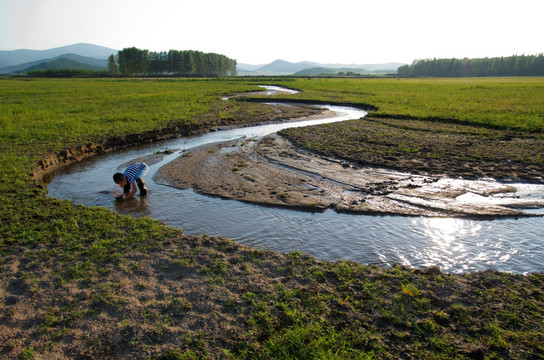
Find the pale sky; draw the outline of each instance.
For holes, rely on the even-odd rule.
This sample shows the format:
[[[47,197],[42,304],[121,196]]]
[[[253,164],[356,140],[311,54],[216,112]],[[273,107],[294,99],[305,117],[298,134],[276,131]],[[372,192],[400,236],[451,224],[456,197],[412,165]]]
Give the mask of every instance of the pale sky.
[[[223,54],[241,63],[264,64],[280,59],[292,62],[311,61],[322,63],[363,64],[393,62],[411,63],[415,59],[435,58],[494,57],[517,55],[534,55],[544,52],[543,26],[544,0],[457,0],[453,1],[423,0],[212,0],[0,0],[0,50],[29,49],[41,50],[78,43],[90,43],[119,50],[131,46],[152,51],[193,50]]]

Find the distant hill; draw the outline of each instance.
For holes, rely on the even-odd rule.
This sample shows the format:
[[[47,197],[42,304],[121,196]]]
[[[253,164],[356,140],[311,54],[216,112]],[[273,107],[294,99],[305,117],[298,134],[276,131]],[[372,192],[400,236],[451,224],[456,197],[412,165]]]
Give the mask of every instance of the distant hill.
[[[86,57],[101,59],[107,59],[111,54],[115,54],[119,51],[117,50],[92,44],[81,43],[72,45],[44,50],[29,50],[25,49],[13,50],[8,51],[4,50],[0,51],[0,66],[5,68],[5,67],[23,64],[41,60],[54,58],[66,54],[74,54]]]
[[[44,61],[37,64],[24,69],[20,72],[26,72],[39,70],[52,69],[73,69],[96,70],[102,70],[106,69],[106,65],[104,60],[104,66],[99,66],[93,65],[62,56],[61,56],[48,61]],[[91,57],[86,59],[92,59]]]
[[[330,68],[322,67],[311,67],[313,68],[308,68],[297,72],[293,75],[308,76],[312,76],[332,73],[334,70]]]
[[[363,68],[337,68],[317,67],[302,70],[292,75],[299,76],[308,76],[331,75],[347,75],[351,74],[356,75],[374,75],[383,74],[396,73],[397,69],[382,69],[370,70]]]
[[[254,71],[264,66],[266,64],[257,64],[259,65],[250,64],[238,63],[237,65],[237,69],[243,71]]]
[[[399,63],[371,64],[358,65],[356,64],[323,64],[307,61],[293,63],[283,60],[276,60],[269,64],[261,66],[245,64],[238,64],[238,74],[242,76],[275,75],[288,75],[313,76],[325,73],[330,74],[336,74],[340,72],[352,72],[356,74],[396,73],[398,67],[405,64]]]
[[[21,73],[29,71],[39,70],[51,68],[58,68],[56,69],[65,68],[79,69],[94,70],[100,70],[107,67],[107,59],[100,59],[72,54],[65,54],[52,58],[39,60],[12,66],[0,69],[0,73],[14,74],[15,73]]]
[[[286,75],[292,74],[307,68],[319,66],[321,64],[306,61],[302,62],[293,63],[286,61],[278,59],[269,64],[265,65],[255,70],[256,72],[265,74]]]
[[[322,67],[336,69],[342,68],[347,69],[365,69],[369,71],[373,71],[378,70],[382,71],[385,70],[392,70],[396,71],[400,66],[405,65],[404,63],[390,62],[391,63],[369,64],[326,64]]]

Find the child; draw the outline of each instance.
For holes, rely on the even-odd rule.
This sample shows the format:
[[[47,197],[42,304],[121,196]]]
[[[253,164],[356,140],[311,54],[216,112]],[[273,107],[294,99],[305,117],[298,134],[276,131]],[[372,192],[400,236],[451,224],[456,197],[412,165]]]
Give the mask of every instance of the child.
[[[148,172],[148,165],[142,162],[136,162],[131,164],[127,167],[123,173],[114,173],[113,178],[114,182],[124,189],[124,195],[117,197],[121,200],[126,200],[132,198],[137,191],[138,187],[140,191],[140,196],[145,196],[147,193],[147,188],[143,178]]]

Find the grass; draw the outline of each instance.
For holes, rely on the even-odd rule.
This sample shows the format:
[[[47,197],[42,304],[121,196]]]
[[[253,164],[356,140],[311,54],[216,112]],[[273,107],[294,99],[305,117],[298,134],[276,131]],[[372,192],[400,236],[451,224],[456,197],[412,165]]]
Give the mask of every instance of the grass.
[[[229,119],[197,120],[205,114],[221,112],[236,113],[240,107],[234,102],[221,101],[221,96],[230,91],[236,92],[250,90],[256,87],[239,82],[217,81],[149,81],[127,80],[31,80],[2,80],[0,123],[2,127],[0,144],[14,146],[32,145],[37,146],[35,153],[41,155],[78,144],[84,139],[90,141],[127,134],[140,133],[150,130],[163,128],[174,124],[208,126],[217,125],[218,121],[228,122]],[[263,112],[263,108],[258,106],[250,109],[253,113]]]
[[[434,118],[452,120],[464,123],[543,133],[544,127],[544,98],[541,94],[544,89],[544,79],[540,77],[510,78],[468,78],[418,79],[302,79],[286,82],[276,81],[281,85],[302,90],[297,94],[288,97],[293,98],[366,105],[378,108],[372,115],[376,116],[414,118]]]
[[[61,357],[191,359],[214,358],[250,359],[257,358],[391,359],[402,358],[540,358],[544,352],[544,278],[542,274],[517,275],[488,272],[459,275],[446,275],[435,269],[419,270],[396,266],[390,269],[360,265],[348,261],[320,262],[302,253],[278,254],[270,251],[246,248],[227,239],[204,236],[184,236],[182,230],[170,228],[152,219],[122,216],[106,209],[85,207],[46,196],[47,188],[36,183],[29,175],[43,156],[104,138],[134,134],[175,125],[203,129],[219,125],[251,122],[274,110],[259,104],[222,101],[221,96],[252,90],[267,79],[238,79],[157,81],[78,79],[65,80],[1,79],[0,88],[0,357],[13,358]],[[299,98],[378,106],[376,115],[384,117],[439,118],[541,133],[543,120],[542,78],[408,80],[370,79],[337,80],[269,79],[273,83],[303,90]]]

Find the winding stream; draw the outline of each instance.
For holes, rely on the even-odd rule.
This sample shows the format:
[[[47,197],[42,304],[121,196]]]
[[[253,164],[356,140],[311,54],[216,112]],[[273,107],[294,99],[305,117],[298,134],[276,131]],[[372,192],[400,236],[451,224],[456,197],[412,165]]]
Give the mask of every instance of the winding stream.
[[[209,144],[241,138],[257,138],[292,126],[304,126],[359,118],[365,115],[364,111],[351,108],[326,106],[340,115],[333,118],[259,126],[212,132],[199,136],[174,139],[102,155],[67,166],[57,175],[52,178],[48,186],[49,196],[71,200],[77,204],[110,208],[122,214],[137,216],[148,216],[184,230],[185,234],[205,234],[225,236],[247,246],[283,252],[298,250],[324,260],[350,259],[359,263],[387,266],[396,263],[417,267],[438,266],[445,272],[470,272],[490,269],[516,273],[544,272],[544,217],[527,217],[492,220],[475,220],[460,218],[443,218],[359,215],[341,214],[331,210],[323,213],[314,213],[271,207],[267,207],[202,195],[190,190],[182,190],[155,183],[152,178],[160,167],[183,154],[187,150]],[[164,149],[174,150],[152,165],[146,178],[150,195],[121,203],[113,201],[112,190],[113,186],[112,174],[122,169],[134,159],[150,156]],[[528,197],[544,198],[544,187],[540,185],[524,185],[519,188]],[[466,196],[463,201],[479,201],[488,200]]]

